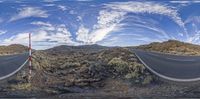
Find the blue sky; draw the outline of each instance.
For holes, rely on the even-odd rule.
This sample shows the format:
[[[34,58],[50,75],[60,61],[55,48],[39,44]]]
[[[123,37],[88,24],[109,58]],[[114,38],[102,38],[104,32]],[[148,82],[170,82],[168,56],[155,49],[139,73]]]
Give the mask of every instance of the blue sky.
[[[19,44],[28,45],[28,33],[32,33],[32,38],[33,48],[38,49],[44,49],[49,48],[60,45],[74,45],[95,44],[99,44],[109,46],[135,46],[143,44],[147,44],[153,42],[160,42],[172,39],[196,44],[200,44],[200,1],[154,1],[146,0],[148,1],[134,0],[136,1],[130,0],[0,0],[0,45]]]

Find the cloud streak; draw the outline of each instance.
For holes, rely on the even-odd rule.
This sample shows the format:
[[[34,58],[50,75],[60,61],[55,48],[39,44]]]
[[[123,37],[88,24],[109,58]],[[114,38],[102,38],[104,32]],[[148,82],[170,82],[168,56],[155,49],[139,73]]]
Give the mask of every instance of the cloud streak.
[[[0,35],[2,35],[6,33],[8,31],[4,30],[0,30]]]
[[[33,48],[38,49],[43,49],[50,48],[54,46],[66,44],[70,44],[71,45],[76,44],[76,43],[72,41],[71,34],[68,30],[66,26],[64,24],[56,25],[51,25],[53,24],[37,21],[39,22],[36,22],[30,23],[39,27],[41,27],[36,30],[32,31],[29,31],[33,34],[32,35]],[[17,44],[22,44],[27,45],[28,39],[28,33],[18,33],[20,34],[11,37],[4,40],[3,40],[2,44]]]
[[[120,22],[124,20],[126,17],[128,13],[145,14],[157,14],[161,15],[166,16],[171,19],[186,31],[184,24],[184,23],[181,18],[180,18],[177,10],[172,7],[153,2],[135,2],[132,1],[128,2],[117,2],[106,4],[104,4],[104,9],[99,12],[99,15],[97,19],[97,24],[95,24],[90,32],[85,35],[89,36],[86,38],[83,34],[77,33],[77,35],[79,38],[80,41],[80,37],[84,37],[85,38],[81,38],[81,41],[86,41],[92,43],[96,43],[103,40],[108,34],[120,28],[116,28],[121,24]],[[151,27],[145,26],[154,31],[160,32],[161,33],[166,37],[168,37],[165,32]],[[85,39],[90,39],[88,40],[83,40]],[[81,35],[83,36],[78,36]]]
[[[11,21],[9,22],[14,21],[25,18],[34,17],[47,18],[48,16],[47,12],[43,10],[39,9],[41,8],[35,7],[24,7],[26,8],[21,8],[17,14],[10,18],[12,19],[8,20]]]

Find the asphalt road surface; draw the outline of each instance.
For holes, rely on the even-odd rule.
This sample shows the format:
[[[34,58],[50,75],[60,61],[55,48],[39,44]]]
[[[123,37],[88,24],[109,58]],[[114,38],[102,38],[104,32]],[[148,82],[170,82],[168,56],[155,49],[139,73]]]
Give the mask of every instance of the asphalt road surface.
[[[28,57],[28,53],[24,53],[22,54],[10,55],[4,56],[0,56],[0,80],[4,79],[13,75],[21,69],[25,64],[25,62],[27,62]]]
[[[158,53],[154,52],[150,52],[139,50],[132,50],[134,51],[136,55],[143,64],[152,72],[158,76],[159,76],[165,79],[176,81],[181,81],[185,82],[190,81],[196,81],[200,80],[200,56],[181,56],[165,54]]]

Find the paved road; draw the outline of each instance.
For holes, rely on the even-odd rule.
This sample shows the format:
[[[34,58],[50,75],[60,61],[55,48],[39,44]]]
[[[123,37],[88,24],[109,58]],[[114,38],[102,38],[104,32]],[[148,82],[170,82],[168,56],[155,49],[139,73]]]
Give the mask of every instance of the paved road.
[[[136,55],[145,66],[152,72],[158,76],[159,76],[165,79],[176,81],[188,82],[189,81],[196,81],[200,80],[200,56],[180,56],[174,55],[164,54],[153,52],[148,52],[140,50],[134,50],[134,51]]]
[[[13,75],[21,69],[27,60],[28,58],[28,53],[24,53],[22,54],[11,55],[5,56],[0,56],[0,80],[4,79]]]

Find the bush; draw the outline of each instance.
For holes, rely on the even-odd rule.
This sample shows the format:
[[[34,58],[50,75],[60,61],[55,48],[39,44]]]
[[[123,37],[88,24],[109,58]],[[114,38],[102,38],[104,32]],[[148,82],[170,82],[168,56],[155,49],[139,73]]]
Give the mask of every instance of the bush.
[[[144,85],[151,83],[152,79],[153,80],[152,76],[149,75],[145,77],[142,83]]]
[[[134,79],[139,77],[139,74],[136,72],[132,72],[130,73],[129,73],[126,75],[125,76],[126,79]]]
[[[31,90],[32,89],[32,85],[29,83],[22,83],[20,84],[12,85],[11,88],[12,86],[12,90]]]
[[[109,61],[108,65],[113,67],[116,71],[120,73],[124,73],[128,71],[129,65],[126,61],[124,61],[120,58],[114,58],[110,61]]]

